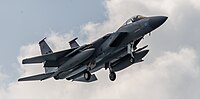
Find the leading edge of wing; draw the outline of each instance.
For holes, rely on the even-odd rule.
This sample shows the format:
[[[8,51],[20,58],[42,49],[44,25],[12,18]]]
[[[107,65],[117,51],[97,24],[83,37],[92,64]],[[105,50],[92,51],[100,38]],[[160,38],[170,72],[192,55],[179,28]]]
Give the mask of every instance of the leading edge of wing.
[[[41,81],[49,78],[53,76],[50,76],[54,74],[54,72],[52,72],[50,73],[39,74],[37,75],[31,76],[18,79],[18,81],[31,81],[40,80]]]
[[[37,63],[41,63],[45,61],[55,61],[57,58],[62,57],[62,56],[67,54],[74,50],[74,48],[70,49],[69,49],[57,52],[45,55],[33,57],[31,58],[29,58],[22,60],[22,64],[26,64]]]

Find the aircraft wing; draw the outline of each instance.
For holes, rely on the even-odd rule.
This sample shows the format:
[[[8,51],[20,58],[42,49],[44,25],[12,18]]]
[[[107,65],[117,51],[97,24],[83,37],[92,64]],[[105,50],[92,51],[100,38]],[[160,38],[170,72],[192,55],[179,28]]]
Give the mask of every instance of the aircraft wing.
[[[44,55],[40,56],[38,56],[34,57],[25,59],[22,61],[22,64],[26,64],[37,63],[41,63],[45,61],[54,61],[58,58],[63,56],[69,53],[75,49],[76,48],[71,48],[73,49],[69,49],[57,52]]]
[[[97,80],[97,78],[95,74],[92,74],[90,80],[85,80],[84,76],[83,75],[79,77],[73,79],[72,81],[87,82],[92,82]]]
[[[41,81],[49,78],[53,76],[50,76],[54,74],[54,72],[51,73],[39,74],[37,75],[26,77],[18,79],[18,81],[29,81],[40,80]]]

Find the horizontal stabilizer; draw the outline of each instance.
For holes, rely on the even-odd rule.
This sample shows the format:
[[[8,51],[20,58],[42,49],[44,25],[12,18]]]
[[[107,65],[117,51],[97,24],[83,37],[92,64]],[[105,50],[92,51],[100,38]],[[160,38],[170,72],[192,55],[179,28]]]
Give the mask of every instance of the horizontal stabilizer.
[[[17,80],[20,81],[31,81],[40,80],[41,81],[49,78],[53,76],[50,76],[54,74],[54,72],[51,73],[41,74],[40,74],[32,76],[21,78]]]
[[[95,74],[92,74],[90,80],[85,80],[84,76],[83,75],[79,77],[72,80],[73,81],[86,82],[92,82],[97,80],[97,78]]]
[[[38,56],[30,58],[24,59],[22,62],[22,64],[26,64],[37,63],[41,63],[47,61],[55,61],[56,59],[66,55],[67,54],[74,50],[75,49],[69,49],[65,50],[53,53],[47,54],[46,55]]]

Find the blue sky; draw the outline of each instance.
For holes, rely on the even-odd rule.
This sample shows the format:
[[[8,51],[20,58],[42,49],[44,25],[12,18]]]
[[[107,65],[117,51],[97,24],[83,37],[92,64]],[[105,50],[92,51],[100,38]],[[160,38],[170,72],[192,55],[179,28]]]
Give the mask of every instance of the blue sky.
[[[20,47],[23,45],[29,44],[31,42],[35,42],[41,39],[47,34],[53,31],[61,33],[68,32],[73,30],[73,31],[77,33],[74,35],[78,35],[80,28],[80,26],[90,21],[97,22],[99,22],[105,20],[106,16],[105,9],[103,6],[103,2],[100,0],[88,0],[84,1],[74,0],[58,0],[60,1],[52,0],[22,0],[18,1],[6,0],[1,0],[0,7],[0,28],[1,26],[0,32],[1,34],[0,45],[3,45],[0,52],[2,57],[0,57],[1,63],[1,65],[8,66],[17,61],[16,58],[18,56]]]

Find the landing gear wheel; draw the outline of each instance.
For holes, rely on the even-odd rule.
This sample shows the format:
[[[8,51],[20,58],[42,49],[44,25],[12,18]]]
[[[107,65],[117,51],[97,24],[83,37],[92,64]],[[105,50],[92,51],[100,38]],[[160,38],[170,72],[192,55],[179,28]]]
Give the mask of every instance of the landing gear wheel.
[[[91,73],[88,71],[84,73],[84,76],[85,80],[90,80],[91,77]]]
[[[58,76],[54,76],[55,81],[56,80],[59,80],[59,77]]]
[[[109,77],[111,81],[114,81],[116,78],[116,73],[114,72],[110,72]]]

